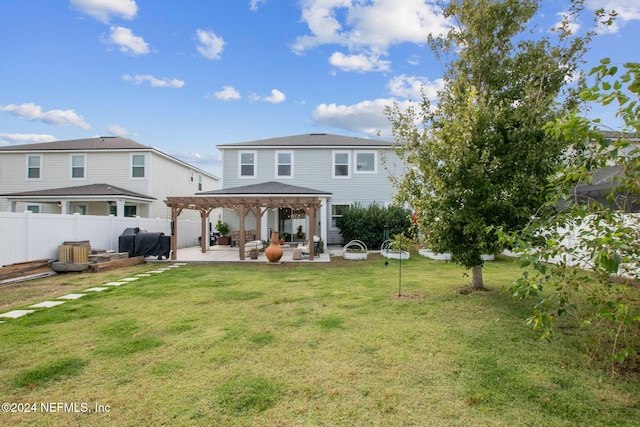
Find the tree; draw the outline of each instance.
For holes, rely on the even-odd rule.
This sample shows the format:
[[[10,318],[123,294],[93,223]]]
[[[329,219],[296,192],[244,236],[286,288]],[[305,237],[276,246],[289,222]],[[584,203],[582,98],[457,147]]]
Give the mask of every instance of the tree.
[[[434,251],[451,253],[453,261],[472,269],[472,286],[477,289],[483,288],[481,254],[497,254],[504,248],[495,231],[496,226],[508,231],[522,228],[544,203],[545,188],[566,147],[560,140],[547,137],[542,129],[545,124],[576,104],[577,96],[564,84],[576,73],[592,32],[583,37],[572,37],[567,20],[558,30],[558,45],[552,45],[549,37],[529,41],[523,37],[527,24],[539,8],[540,1],[496,0],[457,0],[444,7],[444,15],[455,24],[448,34],[432,39],[430,45],[437,58],[453,57],[445,66],[444,89],[439,92],[439,102],[433,107],[425,96],[418,107],[402,111],[398,105],[386,108],[385,113],[392,123],[393,135],[399,143],[398,153],[409,166],[406,174],[396,182],[398,203],[407,203],[417,211],[419,228],[426,244]],[[581,12],[580,1],[573,4],[573,17]],[[561,104],[557,100],[561,94],[565,98]]]
[[[583,100],[607,106],[617,106],[617,116],[625,123],[622,130],[613,132],[598,119],[590,121],[575,111],[547,125],[546,131],[551,137],[566,140],[572,149],[549,189],[547,207],[562,206],[556,214],[548,217],[537,217],[521,231],[509,234],[505,240],[521,253],[522,266],[534,270],[527,272],[509,288],[512,295],[519,298],[535,297],[540,298],[528,322],[546,338],[553,335],[558,317],[570,314],[580,323],[582,331],[593,333],[591,354],[611,360],[613,370],[623,362],[640,364],[640,291],[634,281],[640,277],[640,217],[623,213],[638,210],[640,201],[640,146],[631,142],[630,137],[637,139],[640,129],[640,63],[627,63],[622,66],[627,70],[618,77],[618,68],[605,59],[589,73],[595,77],[595,83],[581,92]],[[594,176],[601,176],[603,170],[607,171],[609,191],[605,200],[592,198],[579,189],[593,183]]]

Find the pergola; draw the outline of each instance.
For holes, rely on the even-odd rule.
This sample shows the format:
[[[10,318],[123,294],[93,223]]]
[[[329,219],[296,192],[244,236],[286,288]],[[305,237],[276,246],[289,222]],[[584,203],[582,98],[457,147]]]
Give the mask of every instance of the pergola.
[[[239,256],[241,260],[245,260],[245,244],[246,240],[245,219],[250,212],[256,217],[256,235],[261,236],[261,218],[270,209],[286,207],[303,210],[309,219],[309,235],[313,237],[316,233],[316,211],[321,207],[322,202],[319,196],[329,194],[273,182],[268,183],[198,194],[194,196],[178,197],[167,197],[165,204],[171,208],[171,216],[173,227],[173,235],[171,241],[172,250],[171,259],[176,261],[177,255],[178,217],[184,209],[199,210],[201,219],[201,251],[205,253],[208,240],[207,225],[207,219],[214,208],[225,208],[233,210],[240,219]],[[309,259],[314,260],[314,249],[312,240],[309,249]],[[308,194],[314,192],[318,194]]]

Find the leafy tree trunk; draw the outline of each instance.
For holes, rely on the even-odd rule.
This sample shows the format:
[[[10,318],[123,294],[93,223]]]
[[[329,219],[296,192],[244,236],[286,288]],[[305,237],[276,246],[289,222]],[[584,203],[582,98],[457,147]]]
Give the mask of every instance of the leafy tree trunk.
[[[483,281],[482,266],[483,265],[477,265],[472,267],[472,288],[475,290],[480,290],[484,289]]]

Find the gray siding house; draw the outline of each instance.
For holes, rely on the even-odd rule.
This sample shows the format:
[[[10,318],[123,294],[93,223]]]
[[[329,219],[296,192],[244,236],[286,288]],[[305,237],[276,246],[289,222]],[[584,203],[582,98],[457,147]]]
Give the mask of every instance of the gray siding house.
[[[106,215],[152,218],[170,218],[170,212],[164,202],[167,196],[178,194],[190,194],[217,189],[219,178],[153,148],[123,137],[98,137],[85,139],[7,146],[0,147],[0,210],[7,212],[22,212],[28,210],[35,213]],[[186,212],[185,219],[199,219],[197,212]]]
[[[393,151],[394,142],[327,134],[306,134],[301,135],[217,145],[222,154],[223,167],[222,180],[224,189],[210,193],[224,192],[237,195],[246,194],[294,195],[319,197],[323,205],[316,215],[317,223],[315,228],[322,239],[328,244],[340,244],[342,240],[335,222],[344,210],[357,203],[367,206],[373,203],[388,205],[392,200],[394,190],[390,177],[399,177],[403,172],[403,166]],[[247,230],[261,229],[260,239],[268,239],[269,230],[277,230],[289,242],[308,241],[309,221],[304,212],[284,206],[278,209],[272,209],[261,218],[261,227],[256,227],[254,216],[249,215],[245,226]],[[230,226],[231,230],[239,230],[239,219],[233,210],[225,209],[222,217]]]

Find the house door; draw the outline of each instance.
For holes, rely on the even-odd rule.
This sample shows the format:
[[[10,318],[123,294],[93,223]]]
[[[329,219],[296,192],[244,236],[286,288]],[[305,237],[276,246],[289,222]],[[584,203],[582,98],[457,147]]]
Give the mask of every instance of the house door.
[[[307,228],[307,217],[303,209],[281,208],[279,210],[279,226],[280,236],[287,242],[303,242],[306,240]]]

